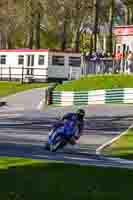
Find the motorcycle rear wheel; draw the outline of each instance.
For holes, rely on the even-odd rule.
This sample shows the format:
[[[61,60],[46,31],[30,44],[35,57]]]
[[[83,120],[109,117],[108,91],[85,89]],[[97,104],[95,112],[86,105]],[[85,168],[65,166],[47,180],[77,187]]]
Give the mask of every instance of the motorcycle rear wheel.
[[[50,146],[48,142],[47,142],[44,147],[45,150],[50,151]]]
[[[55,145],[50,145],[50,150],[51,152],[55,152],[59,149],[62,149],[66,144],[67,143],[63,140],[61,141],[60,141]]]

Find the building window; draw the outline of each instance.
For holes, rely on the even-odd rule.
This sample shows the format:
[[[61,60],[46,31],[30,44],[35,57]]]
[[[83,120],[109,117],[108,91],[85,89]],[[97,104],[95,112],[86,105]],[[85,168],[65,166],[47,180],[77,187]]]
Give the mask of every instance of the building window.
[[[5,55],[1,55],[0,58],[0,64],[6,64],[6,56]]]
[[[52,65],[64,65],[64,56],[53,56],[52,59]]]
[[[24,63],[24,56],[23,55],[19,55],[18,58],[18,65],[23,65]]]
[[[79,57],[69,57],[69,66],[78,67],[80,67],[81,63],[81,58]]]
[[[44,60],[45,56],[43,55],[39,55],[38,64],[40,65],[44,65]]]

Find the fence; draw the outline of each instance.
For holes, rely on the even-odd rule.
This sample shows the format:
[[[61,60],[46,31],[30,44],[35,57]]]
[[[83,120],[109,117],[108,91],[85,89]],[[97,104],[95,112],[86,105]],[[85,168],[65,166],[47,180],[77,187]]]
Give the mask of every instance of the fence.
[[[95,74],[105,74],[122,73],[130,73],[131,70],[129,69],[128,64],[126,60],[117,61],[111,58],[106,58],[92,59],[88,59],[87,61],[87,57],[86,57],[83,62],[82,65],[82,75]]]
[[[70,68],[69,75],[69,80],[76,80],[80,79],[81,75],[81,67],[70,67],[69,70]]]
[[[10,81],[19,80],[23,83],[24,81],[31,82],[29,81],[38,82],[47,82],[49,78],[50,79],[54,79],[59,80],[59,79],[66,80],[79,79],[81,74],[81,68],[79,67],[61,66],[48,66],[48,68],[41,67],[43,68],[35,67],[30,67],[18,66],[14,66],[8,65],[10,66],[0,65],[0,80],[3,81]]]
[[[68,66],[51,66],[53,65],[44,68],[44,66],[40,68],[36,67],[13,66],[7,66],[1,65],[0,68],[0,80],[6,80],[10,81],[19,80],[23,83],[24,81],[43,82],[47,82],[49,78],[50,79],[59,80],[59,79],[66,80],[71,80],[78,79],[82,76],[80,75],[99,74],[103,74],[122,73],[128,73],[133,72],[133,69],[132,71],[128,68],[127,61],[125,60],[120,61],[122,62],[117,62],[110,58],[96,60],[92,60],[94,59],[84,61],[81,66],[82,67]]]
[[[16,66],[17,67],[11,66],[2,66],[1,64],[0,69],[0,80],[3,81],[10,81],[19,80],[23,83],[25,81],[36,81],[34,82],[39,81],[46,82],[48,78],[47,69],[45,68],[40,68],[30,67],[18,66],[20,67]]]
[[[61,92],[55,91],[52,93],[51,100],[52,104],[60,105],[64,106],[81,105],[98,104],[117,103],[133,103],[133,88],[123,88],[125,89],[121,89],[103,90],[88,91],[76,92]]]

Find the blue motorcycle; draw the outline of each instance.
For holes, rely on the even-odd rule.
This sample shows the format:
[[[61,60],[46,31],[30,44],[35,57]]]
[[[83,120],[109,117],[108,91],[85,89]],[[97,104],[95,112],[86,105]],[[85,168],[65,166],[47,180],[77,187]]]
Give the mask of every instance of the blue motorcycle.
[[[60,125],[59,127],[53,128],[50,132],[48,136],[48,140],[45,146],[45,150],[52,151],[50,152],[55,152],[59,149],[63,148],[65,145],[69,143],[70,138],[76,134],[79,130],[76,122],[69,121],[65,123]]]

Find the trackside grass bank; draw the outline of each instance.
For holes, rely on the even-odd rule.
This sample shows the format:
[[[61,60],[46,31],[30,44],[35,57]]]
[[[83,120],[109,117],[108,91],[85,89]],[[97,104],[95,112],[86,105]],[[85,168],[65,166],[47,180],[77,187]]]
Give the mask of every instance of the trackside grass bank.
[[[33,166],[32,165],[43,163],[40,161],[28,159],[16,158],[3,157],[1,158],[0,159],[0,170],[3,169],[7,169],[12,167],[16,167],[29,165]]]
[[[99,200],[130,200],[133,195],[132,183],[133,181],[133,170],[122,169],[89,167],[72,165],[65,165],[62,163],[46,162],[36,161],[32,161],[28,160],[28,165],[26,165],[26,160],[22,159],[22,166],[15,166],[17,164],[17,160],[8,159],[4,158],[3,164],[5,161],[5,170],[4,168],[0,170],[0,198],[3,200],[40,200],[44,199],[53,200]],[[14,167],[10,167],[7,169],[6,165],[9,161],[10,164],[14,162]],[[20,164],[21,160],[18,158],[18,163]]]
[[[87,91],[91,90],[106,89],[124,88],[133,88],[133,76],[131,75],[124,75],[120,74],[122,75],[102,75],[92,76],[84,77],[79,80],[70,81],[61,85],[59,85],[56,87],[56,91]]]
[[[114,142],[109,146],[105,148],[100,152],[103,154],[109,156],[118,157],[122,158],[129,159],[133,160],[133,129],[130,129],[130,130],[125,133],[127,134],[122,135],[119,139]]]
[[[27,83],[22,84],[17,82],[0,82],[0,97],[3,97],[9,95],[14,94],[18,92],[20,92],[31,89],[36,88],[48,87],[47,86],[47,84],[45,83],[33,83],[27,84],[29,83],[25,84]]]

